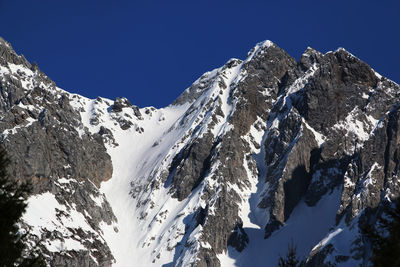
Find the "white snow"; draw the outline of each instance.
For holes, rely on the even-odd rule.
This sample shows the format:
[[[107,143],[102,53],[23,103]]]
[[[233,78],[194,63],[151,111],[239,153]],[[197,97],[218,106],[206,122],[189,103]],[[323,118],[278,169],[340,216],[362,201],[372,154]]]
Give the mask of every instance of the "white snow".
[[[173,260],[174,250],[167,247],[174,247],[184,232],[185,227],[182,221],[186,210],[190,210],[199,201],[194,197],[182,202],[170,197],[166,189],[161,184],[159,189],[145,192],[143,189],[149,186],[152,175],[151,171],[163,164],[168,165],[168,162],[162,161],[167,158],[171,161],[173,157],[166,154],[177,152],[177,147],[172,148],[185,133],[187,129],[177,127],[180,119],[189,106],[173,106],[153,111],[158,116],[148,116],[143,112],[145,119],[139,123],[144,129],[144,133],[140,134],[133,130],[124,131],[115,126],[110,117],[101,124],[111,129],[119,146],[115,147],[108,146],[108,151],[111,156],[114,170],[113,176],[109,181],[102,183],[101,188],[111,205],[118,220],[118,234],[110,228],[104,229],[104,236],[111,249],[116,260],[115,266],[128,266],[133,262],[138,266],[148,266],[155,260],[154,265],[158,266]],[[143,187],[141,194],[134,199],[130,194],[131,184]],[[147,202],[139,207],[138,202],[150,198],[153,208]],[[161,121],[157,119],[162,115],[166,119]],[[155,140],[160,140],[157,146],[153,146]],[[183,214],[183,216],[177,218],[177,214]],[[144,219],[139,218],[146,215]]]
[[[349,57],[358,58],[355,56],[344,48],[343,47],[339,47],[335,52],[339,52],[342,51],[348,54],[349,55],[351,56]]]
[[[377,163],[375,162],[371,167],[369,171],[366,176],[365,181],[364,179],[363,186],[366,188],[368,188],[368,185],[372,185],[377,181],[373,178],[375,177],[372,175],[375,170],[381,169],[384,167],[382,167]]]
[[[71,250],[86,250],[86,248],[78,241],[71,238],[67,238],[67,239],[60,240],[60,239],[51,240],[46,241],[46,248],[51,252],[61,252]]]
[[[263,130],[257,130],[255,125],[265,126],[267,122],[263,122],[259,117],[251,127],[249,132],[245,138],[250,146],[252,155],[252,161],[256,164],[257,168],[255,175],[250,169],[245,156],[243,160],[243,165],[246,169],[248,180],[250,183],[250,187],[245,189],[241,192],[239,192],[243,200],[239,207],[239,215],[242,219],[244,228],[263,229],[269,217],[268,211],[257,207],[260,197],[268,188],[268,183],[263,183],[266,175],[265,152],[264,142],[267,136]],[[258,144],[260,148],[255,148],[254,143]]]
[[[217,198],[211,199],[208,204],[201,198],[207,187],[217,190],[218,184],[213,175],[221,161],[214,161],[210,171],[199,186],[185,199],[181,201],[171,197],[167,173],[173,159],[185,145],[207,133],[216,110],[219,106],[224,116],[216,115],[217,120],[211,132],[216,139],[233,129],[228,120],[235,110],[236,102],[229,97],[235,87],[248,74],[241,67],[253,58],[264,53],[273,43],[267,40],[256,45],[245,61],[231,68],[219,68],[205,74],[193,83],[200,85],[201,95],[190,103],[158,109],[148,107],[140,109],[143,118],[137,118],[132,108],[126,107],[120,112],[111,112],[113,101],[103,98],[99,101],[68,93],[59,88],[54,89],[54,94],[67,93],[72,106],[81,113],[82,124],[76,129],[81,137],[88,133],[98,133],[102,125],[110,130],[115,140],[115,144],[110,141],[105,145],[113,163],[113,174],[111,179],[101,184],[100,195],[90,197],[100,208],[108,200],[118,221],[111,224],[101,223],[102,233],[96,233],[87,222],[88,214],[79,213],[74,206],[61,205],[51,192],[33,196],[28,201],[29,205],[24,218],[33,228],[33,233],[39,236],[43,229],[50,231],[56,230],[62,233],[64,239],[55,239],[45,244],[50,251],[86,250],[79,239],[72,235],[68,228],[78,228],[98,234],[106,241],[116,260],[114,266],[124,267],[129,266],[172,266],[178,258],[183,266],[192,264],[200,247],[211,248],[209,243],[202,241],[202,226],[194,224],[193,212],[208,205],[212,215],[215,211],[213,204]],[[243,162],[249,183],[241,187],[229,183],[228,188],[237,192],[242,199],[238,211],[250,241],[243,252],[239,253],[232,248],[218,256],[222,266],[276,266],[279,255],[284,255],[291,240],[296,244],[299,255],[304,258],[311,250],[336,242],[343,251],[350,251],[350,245],[341,247],[340,243],[356,234],[342,225],[335,227],[335,216],[340,204],[340,189],[335,190],[321,199],[314,207],[310,207],[302,200],[295,208],[284,226],[267,239],[263,239],[265,226],[269,219],[269,210],[257,208],[260,199],[267,194],[270,186],[265,180],[267,172],[264,143],[269,132],[273,131],[278,134],[279,123],[288,115],[294,115],[302,119],[302,125],[312,132],[318,145],[322,146],[326,138],[292,110],[292,101],[298,91],[304,87],[317,71],[315,63],[303,76],[296,80],[278,101],[283,111],[279,115],[271,114],[269,123],[260,118],[253,124],[249,132],[243,139],[249,144],[252,158],[244,157]],[[355,119],[360,110],[354,110],[333,128],[353,133],[362,141],[367,140],[375,127],[379,126],[380,121],[371,116]],[[34,84],[30,80],[36,73],[16,65],[9,65],[9,69],[0,67],[0,74],[23,75],[27,77],[23,85],[27,89]],[[56,185],[67,188],[75,179],[69,177],[57,179]],[[122,130],[119,123],[122,119],[130,121],[133,125],[128,129]],[[19,127],[4,131],[2,135],[13,134]],[[372,182],[370,174],[363,183],[366,188]],[[21,108],[32,109],[36,107],[20,104]],[[373,165],[370,172],[381,167]],[[321,173],[316,173],[313,178],[320,178]],[[265,88],[264,95],[269,95],[269,89]],[[50,85],[40,84],[48,90]],[[179,254],[186,244],[184,254]],[[30,119],[26,127],[35,121]],[[302,133],[301,129],[299,133],[293,145]],[[92,123],[95,117],[99,124]],[[347,176],[345,182],[351,184]],[[220,86],[220,81],[227,86]],[[69,215],[65,216],[59,210]]]
[[[305,86],[310,78],[313,77],[313,76],[318,68],[316,63],[314,63],[305,73],[304,75],[295,80],[291,86],[289,87],[287,95],[293,94],[297,92]]]
[[[5,139],[8,135],[12,135],[17,133],[18,131],[18,130],[23,128],[28,127],[37,120],[34,119],[30,117],[26,119],[26,123],[25,124],[17,125],[14,127],[13,128],[4,130],[2,133],[3,138]]]
[[[323,239],[312,249],[313,251],[321,249],[328,244],[332,244],[334,247],[334,251],[328,255],[324,262],[335,262],[335,256],[339,255],[346,256],[350,256],[348,261],[341,262],[340,266],[347,267],[360,266],[362,262],[362,257],[358,259],[351,257],[358,244],[362,245],[358,242],[352,242],[361,236],[358,230],[357,223],[358,225],[359,216],[357,216],[350,225],[346,225],[343,219],[337,226],[333,227]]]
[[[73,179],[61,178],[57,180],[58,183],[63,184],[67,184],[72,182],[76,182],[77,181]]]
[[[54,195],[48,192],[42,194],[33,196],[28,199],[28,206],[23,218],[24,221],[28,222],[32,229],[31,233],[37,236],[41,237],[41,232],[45,229],[50,232],[55,231],[61,232],[63,235],[63,240],[57,239],[46,241],[45,245],[48,250],[53,252],[67,250],[84,250],[85,248],[81,243],[73,238],[74,237],[73,233],[68,230],[68,228],[80,228],[84,231],[94,232],[82,214],[78,212],[73,208],[68,210],[66,206],[59,204]],[[59,214],[60,210],[68,214],[68,216],[64,216],[63,214]]]
[[[185,254],[181,256],[182,264],[188,264],[193,261],[200,246],[207,248],[211,245],[200,240],[201,228],[192,229],[190,236],[185,235],[185,228],[187,224],[182,221],[190,219],[194,211],[201,207],[205,208],[206,204],[200,197],[206,185],[212,187],[215,182],[212,178],[213,171],[219,163],[213,165],[210,172],[199,187],[186,199],[180,202],[170,196],[168,192],[168,179],[166,184],[159,183],[157,187],[151,186],[153,181],[160,181],[160,177],[167,171],[175,155],[191,140],[202,137],[209,129],[208,125],[211,121],[213,115],[219,105],[224,116],[217,116],[218,121],[211,131],[215,137],[223,135],[233,128],[227,121],[234,110],[235,103],[230,103],[228,99],[230,91],[239,80],[245,78],[241,70],[242,62],[230,68],[219,68],[202,76],[196,83],[200,83],[211,76],[213,80],[207,88],[203,88],[203,93],[191,103],[180,106],[171,106],[160,109],[152,109],[146,108],[140,109],[144,119],[140,120],[132,119],[134,126],[127,130],[121,130],[116,121],[125,114],[135,118],[131,109],[125,108],[117,114],[109,111],[111,105],[105,102],[99,103],[93,100],[77,96],[70,103],[81,112],[83,124],[91,133],[98,132],[100,125],[111,130],[118,146],[108,144],[107,149],[113,163],[113,175],[110,180],[101,184],[101,190],[109,201],[118,220],[117,233],[111,227],[104,225],[104,237],[111,249],[116,260],[115,266],[127,266],[133,262],[138,266],[160,265],[172,263],[176,258],[176,254],[180,246],[186,243],[191,245],[186,250]],[[99,125],[95,126],[89,123],[94,114],[98,114]],[[253,133],[260,143],[262,135],[253,129]],[[134,130],[135,126],[143,128],[144,132],[140,133]],[[226,88],[220,86],[220,82],[226,84]],[[212,212],[212,204],[209,211]]]
[[[338,228],[332,232],[328,234],[328,236],[323,239],[323,240],[318,243],[318,245],[313,248],[313,250],[324,246],[331,241],[331,239],[335,237],[337,235],[343,231],[343,229],[342,228]]]
[[[243,63],[242,63],[232,68],[225,70],[222,74],[224,83],[229,87],[222,90],[216,82],[214,86],[218,88],[213,88],[214,92],[222,91],[222,95],[219,96],[221,100],[221,109],[225,117],[229,117],[233,111],[233,106],[227,102],[229,101],[230,85],[232,85],[239,82],[239,76]],[[229,124],[224,120],[221,119],[219,123],[216,125],[212,131],[215,137],[223,135],[230,130],[233,126]]]
[[[344,120],[340,121],[332,127],[335,129],[342,130],[346,131],[346,136],[349,136],[349,133],[353,134],[359,142],[363,142],[369,139],[372,134],[374,129],[379,126],[378,120],[370,115],[366,116],[358,107],[355,107],[347,116]],[[348,149],[348,153],[352,153],[352,152],[355,147]]]
[[[279,255],[284,256],[292,239],[297,248],[298,257],[304,258],[308,255],[312,247],[322,239],[329,230],[335,224],[335,215],[340,203],[340,190],[336,190],[329,195],[325,196],[313,207],[307,206],[304,202],[300,202],[294,210],[288,220],[282,228],[275,232],[268,238],[264,240],[264,229],[250,228],[244,228],[249,237],[250,241],[247,247],[240,254],[233,248],[229,247],[228,255],[219,255],[219,259],[228,265],[221,266],[246,266],[250,265],[255,267],[268,266],[277,266]],[[312,220],[309,218],[317,218]]]
[[[17,65],[10,63],[8,63],[8,65],[10,69],[12,74],[18,74],[18,72],[23,72],[27,75],[25,76],[33,76],[34,74],[31,70],[21,65]]]
[[[100,195],[98,196],[96,196],[90,195],[91,199],[94,201],[97,206],[102,207],[102,205],[104,201]]]
[[[320,148],[322,145],[325,141],[325,136],[321,134],[314,129],[307,123],[303,117],[302,116],[302,121],[308,130],[309,129],[314,135],[315,139],[317,142]]]
[[[114,172],[110,180],[101,184],[101,191],[110,203],[118,220],[116,225],[118,232],[112,227],[103,224],[104,237],[116,260],[115,266],[127,266],[133,262],[138,266],[159,266],[165,264],[170,264],[176,260],[180,245],[189,244],[181,258],[181,264],[191,264],[200,246],[207,248],[209,244],[201,241],[201,227],[193,228],[189,236],[185,236],[185,226],[195,210],[206,205],[200,197],[205,186],[214,187],[215,181],[211,177],[219,162],[214,163],[209,175],[205,177],[201,185],[186,199],[180,202],[169,195],[167,183],[150,188],[153,181],[159,181],[162,174],[166,171],[174,157],[189,140],[204,135],[218,102],[225,117],[216,116],[219,120],[212,131],[215,137],[222,135],[230,130],[229,117],[234,111],[235,103],[229,103],[228,99],[230,87],[245,77],[245,73],[241,69],[243,63],[229,69],[218,69],[207,75],[216,75],[213,82],[197,100],[184,106],[171,106],[161,109],[155,109],[146,114],[147,108],[140,109],[144,120],[132,120],[134,126],[127,130],[121,130],[116,120],[126,113],[134,118],[133,112],[125,107],[118,115],[109,111],[112,100],[100,102],[76,96],[71,103],[81,114],[84,127],[92,133],[98,132],[100,124],[111,130],[118,146],[107,145],[107,149],[112,159]],[[339,195],[336,191],[331,195],[324,198],[314,207],[309,207],[303,202],[294,210],[286,225],[267,240],[263,239],[265,225],[269,219],[268,210],[257,209],[258,199],[268,191],[268,183],[259,183],[259,177],[265,177],[266,171],[264,145],[257,149],[253,144],[262,144],[266,137],[266,132],[255,127],[256,123],[266,127],[266,123],[258,119],[245,139],[250,145],[258,169],[255,173],[243,158],[250,184],[248,188],[240,189],[235,185],[231,185],[231,190],[237,191],[244,200],[239,207],[244,227],[250,238],[249,246],[240,255],[230,248],[228,254],[217,255],[225,266],[240,266],[251,262],[258,266],[266,262],[276,263],[279,253],[284,254],[292,236],[298,245],[299,252],[304,256],[308,253],[311,247],[321,240],[334,222],[334,216],[339,204]],[[315,72],[313,68],[306,74],[307,78],[297,81],[291,88],[291,94],[297,92]],[[306,124],[314,134],[319,146],[324,142],[324,137]],[[90,122],[94,114],[98,114],[99,125],[93,126]],[[322,220],[309,223],[309,216],[314,213]],[[224,89],[218,85],[219,78],[229,87]],[[142,134],[134,130],[136,126],[145,129]],[[260,49],[272,44],[267,41],[256,49]],[[203,109],[210,99],[214,99],[208,109]],[[272,250],[269,254],[262,253],[263,249]],[[212,200],[209,208],[213,213]],[[306,233],[314,228],[314,233]],[[312,237],[304,241],[306,235]]]
[[[380,80],[382,79],[382,75],[381,75],[375,71],[374,72],[375,76]]]
[[[274,45],[274,44],[272,41],[268,40],[265,41],[257,43],[255,47],[250,51],[245,61],[245,62],[249,62],[250,61],[256,56],[259,54],[262,54],[265,50],[265,49]]]

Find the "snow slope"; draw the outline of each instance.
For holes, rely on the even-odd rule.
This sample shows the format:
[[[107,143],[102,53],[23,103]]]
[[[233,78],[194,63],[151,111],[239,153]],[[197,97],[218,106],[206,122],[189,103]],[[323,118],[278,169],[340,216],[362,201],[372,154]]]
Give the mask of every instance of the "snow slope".
[[[289,165],[288,159],[300,139],[309,131],[316,148],[323,149],[330,137],[315,130],[294,106],[301,100],[301,94],[308,83],[320,75],[321,66],[314,62],[306,71],[294,74],[294,79],[284,91],[279,88],[256,88],[269,100],[276,94],[271,108],[263,111],[269,116],[258,116],[248,132],[240,136],[244,143],[243,158],[234,166],[222,167],[245,168],[245,173],[239,182],[227,182],[216,177],[224,159],[219,158],[223,139],[236,129],[231,120],[241,100],[245,110],[250,104],[247,98],[238,99],[234,94],[243,89],[238,86],[250,75],[246,65],[266,54],[267,49],[274,46],[271,41],[258,43],[244,61],[231,59],[222,67],[206,73],[183,93],[182,101],[160,109],[149,107],[138,109],[125,99],[113,100],[103,98],[89,99],[76,94],[71,94],[57,87],[39,84],[59,99],[63,93],[68,95],[69,103],[80,116],[82,124],[77,128],[80,138],[89,132],[94,136],[102,131],[108,133],[101,136],[112,161],[113,173],[110,180],[102,182],[98,194],[89,194],[93,203],[101,209],[107,200],[118,220],[111,223],[101,222],[100,231],[94,230],[87,215],[75,206],[60,202],[51,192],[30,196],[24,220],[33,228],[33,233],[39,236],[42,230],[62,232],[64,242],[54,239],[46,241],[45,248],[52,252],[84,251],[83,241],[76,237],[71,229],[79,228],[91,233],[108,245],[115,259],[113,266],[189,266],[196,263],[198,255],[204,250],[214,251],[214,247],[203,237],[203,224],[198,222],[199,211],[207,210],[209,216],[214,216],[218,211],[219,192],[226,187],[228,193],[237,195],[238,215],[241,226],[249,239],[241,253],[231,245],[216,255],[222,266],[275,266],[280,255],[285,255],[289,244],[293,239],[299,256],[304,259],[310,254],[331,245],[337,249],[325,260],[334,262],[336,255],[351,255],[354,251],[352,242],[359,236],[357,222],[360,209],[351,223],[346,223],[343,218],[337,223],[337,214],[343,203],[343,190],[359,186],[353,197],[359,199],[369,195],[368,188],[376,185],[375,172],[383,171],[382,164],[375,162],[368,166],[362,181],[352,181],[352,177],[344,176],[344,186],[328,186],[323,176],[337,175],[339,168],[328,166],[324,170],[333,173],[324,174],[322,169],[310,170],[311,184],[323,181],[320,185],[330,189],[313,205],[307,204],[305,198],[301,198],[286,221],[266,239],[264,238],[272,207],[260,207],[260,201],[273,192],[277,184],[287,182],[280,180]],[[211,135],[212,150],[207,171],[187,197],[180,201],[172,196],[171,167],[174,159],[186,148],[207,135]],[[357,106],[350,113],[331,127],[331,132],[341,134],[348,140],[355,138],[357,142],[346,147],[344,154],[350,156],[363,147],[384,124],[384,117],[378,119]],[[21,80],[25,91],[32,90],[35,85],[35,72],[21,65],[10,64],[7,68],[0,66],[0,75],[10,75]],[[76,180],[63,177],[58,180],[56,185],[68,193],[81,185]],[[281,177],[275,181],[266,178],[273,162],[282,170]],[[3,138],[16,133],[23,127],[28,127],[34,120],[29,118],[24,125],[3,130]],[[266,157],[272,146],[280,142],[275,155],[267,166]],[[257,65],[252,70],[256,80],[258,72],[266,67]],[[342,266],[358,264],[361,260],[352,258]],[[19,107],[28,110],[38,108],[20,103]],[[360,97],[369,101],[372,94],[363,93]],[[271,147],[264,146],[269,137],[271,142]]]
[[[112,159],[114,171],[111,180],[101,183],[101,190],[109,201],[118,220],[118,224],[113,226],[103,225],[104,237],[111,249],[116,260],[115,266],[131,266],[133,262],[137,266],[148,266],[153,263],[157,266],[173,262],[175,253],[174,248],[179,242],[187,227],[183,221],[185,215],[189,215],[198,207],[205,204],[201,203],[200,194],[196,194],[180,202],[170,196],[167,187],[153,184],[159,180],[163,170],[168,168],[173,158],[188,141],[195,136],[200,137],[204,134],[211,119],[213,107],[205,109],[205,104],[211,99],[215,99],[220,105],[226,118],[232,111],[232,107],[228,102],[228,89],[221,94],[218,79],[211,75],[214,80],[208,88],[192,103],[187,103],[183,105],[172,105],[162,109],[146,108],[139,109],[144,119],[138,119],[131,108],[123,108],[122,112],[114,113],[109,111],[114,101],[103,99],[99,101],[78,97],[73,98],[72,105],[78,110],[84,110],[81,114],[84,125],[93,133],[97,133],[101,126],[111,130],[116,144],[111,142],[107,145],[107,149]],[[224,82],[231,85],[238,76],[241,65],[227,70],[217,69],[214,73],[222,72]],[[215,137],[222,135],[229,129],[229,125],[222,120],[212,130]],[[128,117],[133,118],[134,126],[127,130],[122,130],[116,120]],[[96,125],[91,124],[91,120],[96,114],[100,114],[100,124]],[[119,228],[117,232],[113,231],[115,227]],[[196,236],[194,231],[192,238]]]

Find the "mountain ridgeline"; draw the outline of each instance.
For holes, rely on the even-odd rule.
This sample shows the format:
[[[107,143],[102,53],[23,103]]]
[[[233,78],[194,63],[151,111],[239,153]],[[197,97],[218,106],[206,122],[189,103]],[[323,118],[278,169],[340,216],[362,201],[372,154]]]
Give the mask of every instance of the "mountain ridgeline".
[[[309,266],[371,266],[371,240],[361,232],[364,225],[374,223],[386,204],[399,197],[400,127],[399,85],[378,74],[365,63],[342,48],[323,54],[311,48],[307,49],[298,61],[270,41],[259,43],[249,52],[245,60],[231,59],[224,66],[204,74],[168,107],[157,109],[153,107],[138,108],[125,98],[108,99],[104,98],[90,99],[62,90],[34,64],[30,64],[22,55],[17,55],[9,43],[0,38],[0,140],[11,161],[9,168],[10,179],[20,182],[29,181],[33,184],[33,191],[20,227],[30,229],[48,264],[54,266],[277,266],[279,257],[285,254],[289,243],[293,240],[300,258]]]

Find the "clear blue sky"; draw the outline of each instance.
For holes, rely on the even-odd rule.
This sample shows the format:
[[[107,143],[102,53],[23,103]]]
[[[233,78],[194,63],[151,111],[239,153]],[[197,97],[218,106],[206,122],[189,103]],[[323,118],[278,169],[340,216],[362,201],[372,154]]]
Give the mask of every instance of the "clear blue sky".
[[[0,35],[11,43],[18,53],[23,53],[30,62],[36,61],[41,69],[63,89],[93,98],[99,95],[113,99],[118,96],[124,96],[140,107],[151,105],[158,107],[166,106],[203,73],[224,64],[231,57],[244,59],[246,54],[257,42],[269,39],[298,59],[308,45],[324,53],[342,46],[371,65],[375,70],[399,83],[400,79],[400,4],[398,0],[363,0],[331,1],[327,0],[259,1],[186,1],[70,0],[66,1],[50,0],[0,0]]]

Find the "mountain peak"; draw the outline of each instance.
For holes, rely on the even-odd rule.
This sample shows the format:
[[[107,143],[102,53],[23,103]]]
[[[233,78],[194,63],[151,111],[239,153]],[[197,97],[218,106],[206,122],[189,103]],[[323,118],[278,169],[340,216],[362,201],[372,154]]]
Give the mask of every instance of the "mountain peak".
[[[0,45],[7,45],[5,46],[10,47],[10,45],[5,39],[0,36]]]
[[[245,62],[251,61],[255,56],[263,51],[264,51],[273,46],[276,46],[273,42],[269,40],[265,40],[265,41],[260,42],[255,45],[248,53]]]
[[[22,54],[20,55],[17,54],[11,45],[11,44],[1,37],[0,38],[0,59],[4,60],[9,63],[11,63],[17,65],[22,65],[28,68],[32,67],[31,66],[31,65],[25,58]]]
[[[367,64],[348,56],[348,52],[342,48],[324,55],[309,46],[298,62],[271,41],[259,42],[248,54],[246,60],[230,59],[222,66],[203,74],[168,107],[159,109],[149,107],[140,109],[121,96],[113,101],[105,98],[90,99],[60,89],[35,67],[27,68],[23,60],[1,38],[0,55],[0,123],[1,143],[12,158],[10,179],[32,181],[34,188],[23,222],[32,227],[35,240],[41,240],[40,248],[50,266],[63,262],[69,266],[130,266],[134,261],[137,266],[190,266],[275,265],[280,255],[284,255],[291,238],[296,243],[299,255],[316,266],[345,264],[355,266],[369,261],[368,239],[361,236],[360,223],[374,217],[385,201],[399,196],[398,137],[400,133],[400,113],[397,103],[400,87],[383,79],[378,79]]]
[[[322,55],[322,53],[321,53],[315,49],[309,46],[308,46],[304,52],[303,51],[303,55],[312,55],[316,54],[318,55]]]

